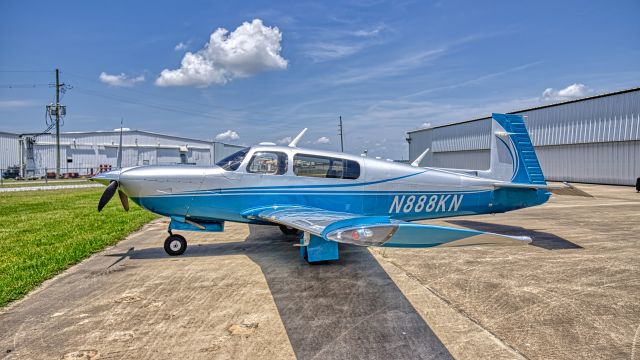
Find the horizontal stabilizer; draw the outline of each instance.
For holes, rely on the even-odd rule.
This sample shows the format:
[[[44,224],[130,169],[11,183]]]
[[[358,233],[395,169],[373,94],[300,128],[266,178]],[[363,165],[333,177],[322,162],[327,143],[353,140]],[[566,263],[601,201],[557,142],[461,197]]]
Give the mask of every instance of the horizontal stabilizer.
[[[564,186],[550,186],[549,191],[557,195],[582,196],[583,197],[592,197],[594,196],[566,182],[563,182]]]
[[[530,189],[535,190],[539,189],[546,190],[554,194],[559,195],[579,196],[584,197],[592,197],[594,196],[566,182],[563,183],[563,185],[553,185],[525,184],[519,183],[499,182],[492,185],[497,188],[509,188]]]

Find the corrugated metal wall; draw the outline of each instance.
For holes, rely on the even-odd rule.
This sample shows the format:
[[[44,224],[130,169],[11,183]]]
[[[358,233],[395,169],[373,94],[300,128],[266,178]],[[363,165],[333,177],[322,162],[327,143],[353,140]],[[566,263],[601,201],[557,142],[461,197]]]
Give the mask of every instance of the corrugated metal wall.
[[[434,157],[433,155],[432,162],[427,166],[450,168],[472,169],[477,170],[485,170],[489,168],[490,159],[489,150],[470,150],[468,151],[445,152],[435,153]]]
[[[540,160],[545,178],[549,180],[624,185],[634,185],[637,177],[640,177],[640,141],[628,141],[626,142],[613,142],[552,146],[536,147],[536,151]]]
[[[0,132],[0,169],[5,169],[11,166],[19,165],[19,152],[18,135],[4,132]]]
[[[525,121],[540,160],[546,179],[553,180],[626,185],[633,185],[640,173],[640,88],[632,91],[546,107],[521,111],[515,113],[526,116]],[[475,121],[410,132],[409,158],[414,159],[427,147],[431,147],[431,152],[422,162],[422,166],[430,166],[475,169],[486,169],[489,165],[489,155],[491,119],[485,118]]]
[[[214,163],[219,161],[245,147],[241,146],[233,145],[215,142],[213,146],[213,153]]]

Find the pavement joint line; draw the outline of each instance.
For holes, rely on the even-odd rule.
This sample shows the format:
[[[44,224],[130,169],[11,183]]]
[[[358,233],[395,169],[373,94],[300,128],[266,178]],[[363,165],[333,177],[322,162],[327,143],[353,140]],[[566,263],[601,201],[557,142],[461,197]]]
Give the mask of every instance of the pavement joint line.
[[[630,360],[635,360],[635,351],[637,343],[638,338],[640,334],[640,323],[636,329],[636,330],[632,344]]]
[[[415,276],[411,274],[402,267],[392,260],[379,256],[375,256],[378,260],[386,263],[394,267],[407,277],[418,284],[443,303],[448,307],[479,328],[488,335],[491,340],[509,351],[514,355],[521,359],[529,360],[529,358],[516,349],[507,342],[501,339],[491,331],[483,326],[480,322],[475,319],[463,310],[456,307],[447,299],[429,286],[424,284]],[[445,343],[444,345],[451,351],[451,350]],[[380,253],[375,255],[381,255]]]
[[[82,184],[80,185],[62,185],[40,186],[33,186],[11,187],[4,187],[0,188],[0,192],[11,192],[32,191],[49,190],[70,189],[85,188],[104,187],[100,184]]]

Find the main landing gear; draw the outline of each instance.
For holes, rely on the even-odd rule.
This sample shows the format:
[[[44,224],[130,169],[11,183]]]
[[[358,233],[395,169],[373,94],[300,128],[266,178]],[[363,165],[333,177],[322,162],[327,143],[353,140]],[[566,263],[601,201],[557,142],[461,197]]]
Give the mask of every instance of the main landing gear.
[[[286,235],[296,235],[300,232],[298,231],[300,230],[293,228],[283,225],[279,225],[279,227],[282,233]]]
[[[187,247],[187,241],[182,235],[169,233],[171,234],[166,238],[164,244],[164,248],[168,255],[175,256],[182,255],[185,251]]]

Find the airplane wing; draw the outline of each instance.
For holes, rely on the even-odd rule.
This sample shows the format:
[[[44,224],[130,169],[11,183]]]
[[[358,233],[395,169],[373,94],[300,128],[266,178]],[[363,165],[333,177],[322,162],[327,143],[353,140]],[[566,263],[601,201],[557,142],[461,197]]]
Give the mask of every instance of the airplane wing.
[[[341,212],[334,212],[316,208],[297,206],[279,206],[257,212],[254,216],[262,220],[294,228],[320,237],[326,226],[335,222],[359,217],[359,215]]]
[[[468,229],[405,222],[394,220],[384,216],[365,216],[349,213],[329,211],[324,209],[296,206],[280,206],[271,208],[254,211],[244,216],[295,228],[322,238],[326,240],[365,246],[404,247],[432,247],[441,245],[450,246],[486,245],[494,244],[505,245],[526,244],[531,242],[531,238],[524,236],[510,236]]]

